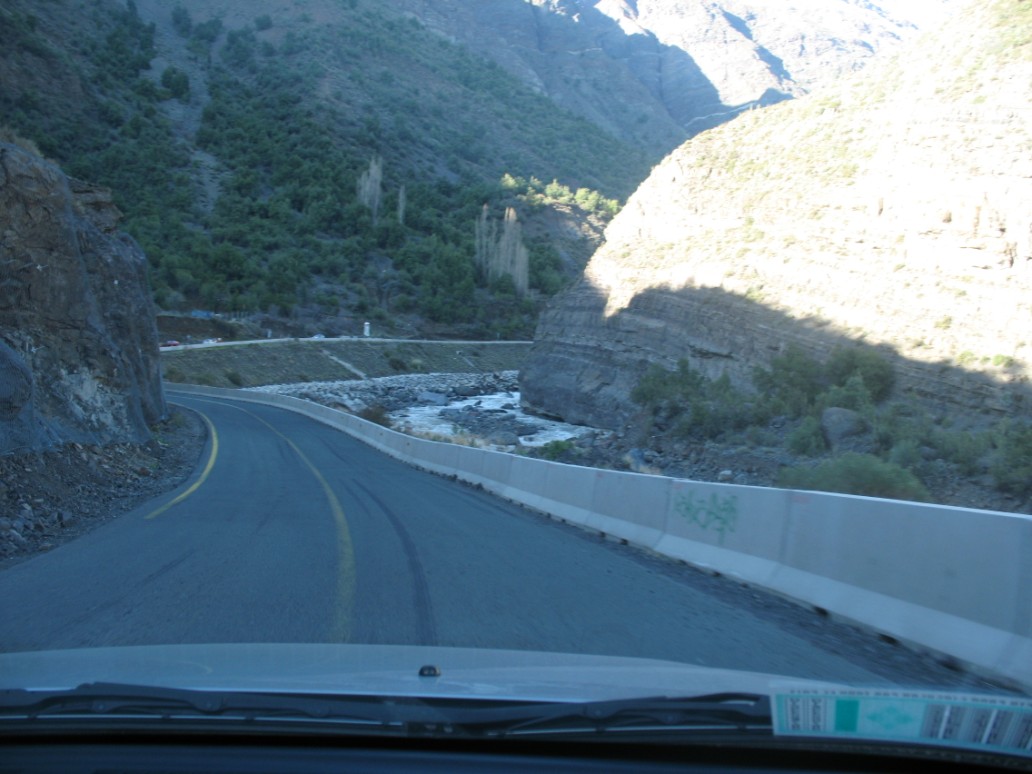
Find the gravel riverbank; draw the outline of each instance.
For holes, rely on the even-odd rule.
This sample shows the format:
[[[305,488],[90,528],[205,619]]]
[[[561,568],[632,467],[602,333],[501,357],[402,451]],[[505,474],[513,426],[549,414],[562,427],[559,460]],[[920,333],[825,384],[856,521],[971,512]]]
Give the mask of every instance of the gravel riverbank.
[[[509,451],[520,447],[539,447],[551,442],[583,437],[598,431],[527,414],[521,410],[517,370],[492,373],[450,373],[408,374],[357,381],[324,382],[257,387],[253,391],[286,395],[357,413],[382,411],[393,428],[411,434]]]

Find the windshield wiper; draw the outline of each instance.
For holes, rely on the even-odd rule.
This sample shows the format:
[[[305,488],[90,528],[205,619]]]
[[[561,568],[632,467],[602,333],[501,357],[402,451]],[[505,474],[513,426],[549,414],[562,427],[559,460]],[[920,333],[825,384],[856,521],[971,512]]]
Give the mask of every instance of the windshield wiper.
[[[770,701],[766,695],[739,693],[719,693],[686,698],[652,697],[578,703],[553,703],[524,705],[477,712],[465,729],[486,736],[504,736],[628,732],[664,732],[773,733]]]
[[[0,691],[0,721],[96,717],[101,718],[185,720],[203,718],[253,721],[263,719],[332,719],[336,722],[380,725],[392,722],[383,712],[376,712],[381,700],[373,702],[364,697],[325,697],[321,695],[197,690],[110,683],[88,683],[73,689],[53,691],[31,691],[16,689]]]
[[[84,719],[140,721],[154,720],[173,721],[208,719],[253,723],[304,722],[415,736],[435,735],[492,737],[613,732],[772,733],[771,703],[766,695],[725,693],[686,698],[656,697],[586,702],[527,702],[472,698],[444,698],[211,691],[97,683],[60,691],[0,690],[0,722]]]

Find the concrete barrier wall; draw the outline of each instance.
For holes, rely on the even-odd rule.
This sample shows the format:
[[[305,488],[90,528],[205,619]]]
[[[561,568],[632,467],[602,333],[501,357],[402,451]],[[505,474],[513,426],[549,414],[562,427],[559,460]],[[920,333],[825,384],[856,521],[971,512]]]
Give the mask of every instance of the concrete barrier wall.
[[[290,397],[246,391],[176,385],[171,390],[279,406],[300,412],[341,430],[409,464],[483,486],[488,491],[562,519],[805,602],[911,644],[947,654],[976,669],[1004,677],[1032,689],[1032,517],[864,497],[709,483],[573,466],[407,436],[340,411]]]

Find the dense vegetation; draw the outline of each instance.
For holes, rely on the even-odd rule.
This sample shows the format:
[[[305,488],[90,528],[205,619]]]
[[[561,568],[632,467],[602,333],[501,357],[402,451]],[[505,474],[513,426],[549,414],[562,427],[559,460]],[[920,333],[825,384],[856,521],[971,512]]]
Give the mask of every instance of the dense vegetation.
[[[653,365],[642,377],[631,395],[647,417],[647,436],[698,441],[714,440],[760,446],[780,445],[799,463],[783,470],[778,482],[781,486],[916,500],[933,500],[923,480],[933,477],[945,463],[962,476],[990,475],[999,490],[1021,497],[1032,495],[1032,425],[1006,419],[984,429],[949,429],[913,401],[893,397],[895,375],[891,360],[874,348],[846,347],[836,348],[824,363],[791,346],[767,367],[754,370],[752,389],[736,388],[725,375],[713,381],[693,370],[685,359],[672,371]],[[821,418],[829,407],[853,410],[863,429],[856,437],[856,449],[830,449]],[[784,428],[782,433],[772,432],[772,427]]]
[[[92,4],[92,34],[83,34],[75,51],[59,50],[41,32],[40,19],[28,12],[4,12],[0,42],[55,71],[81,68],[81,100],[64,102],[41,85],[0,93],[5,122],[76,176],[110,186],[125,216],[124,227],[140,241],[150,259],[155,298],[161,308],[292,313],[297,307],[388,322],[401,318],[472,336],[529,336],[540,304],[567,281],[557,250],[543,237],[525,240],[523,280],[477,266],[475,227],[485,210],[499,225],[508,209],[523,221],[543,208],[559,204],[607,220],[648,168],[643,156],[532,92],[498,68],[408,22],[384,16],[373,4],[350,2],[348,24],[335,28],[301,27],[278,35],[267,15],[243,29],[226,29],[221,19],[194,20],[181,6],[169,7],[171,22],[204,71],[210,96],[196,137],[177,137],[164,117],[163,102],[191,100],[197,91],[186,72],[174,67],[150,73],[155,34],[130,1],[123,7],[107,1]],[[205,200],[204,179],[217,195]]]

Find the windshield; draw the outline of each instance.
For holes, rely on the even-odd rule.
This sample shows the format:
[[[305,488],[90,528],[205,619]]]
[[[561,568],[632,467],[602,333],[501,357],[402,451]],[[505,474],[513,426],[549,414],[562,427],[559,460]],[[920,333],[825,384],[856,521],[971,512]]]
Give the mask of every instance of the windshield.
[[[88,4],[6,0],[0,17],[0,688],[61,692],[89,684],[126,686],[136,712],[140,685],[176,690],[244,691],[542,702],[703,701],[675,706],[604,704],[605,727],[650,723],[752,734],[756,706],[766,733],[842,733],[1028,754],[1032,671],[1032,424],[1029,420],[1032,9],[1024,1],[521,0],[457,3],[440,0],[97,0]],[[210,712],[187,696],[159,694],[160,711]],[[527,722],[526,712],[491,716],[507,732]],[[561,712],[543,725],[568,729]]]

